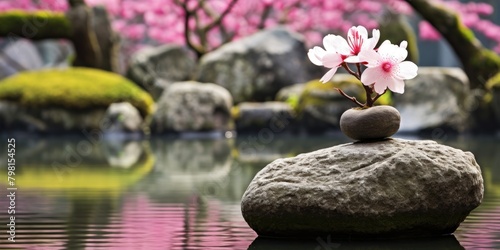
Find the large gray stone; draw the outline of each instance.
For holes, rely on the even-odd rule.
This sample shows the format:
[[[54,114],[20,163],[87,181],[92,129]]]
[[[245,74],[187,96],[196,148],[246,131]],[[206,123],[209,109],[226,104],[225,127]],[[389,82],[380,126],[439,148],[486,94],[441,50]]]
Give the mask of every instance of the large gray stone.
[[[222,87],[211,83],[202,83],[191,81],[186,82],[179,82],[171,84],[165,91],[157,102],[157,109],[153,117],[151,127],[153,132],[159,133],[168,132],[182,132],[205,131],[223,131],[231,129],[232,121],[230,115],[232,104],[232,98],[229,92]]]
[[[27,108],[19,104],[7,101],[0,101],[0,129],[13,130],[24,130],[38,132],[56,133],[81,132],[84,130],[103,130],[102,120],[106,111],[106,108],[97,108],[85,111],[71,110],[56,107],[52,108],[36,109],[38,108]]]
[[[393,94],[394,107],[398,109],[401,115],[401,121],[400,132],[416,132],[426,130],[431,130],[437,128],[461,132],[467,129],[468,125],[467,121],[471,104],[469,92],[469,82],[467,77],[463,71],[459,68],[420,67],[417,78],[405,81],[405,92],[403,95]]]
[[[148,47],[140,50],[134,54],[130,60],[129,67],[127,73],[127,77],[137,83],[148,91],[152,95],[154,99],[158,99],[166,87],[175,82],[190,80],[195,70],[196,64],[193,53],[191,52],[185,47],[178,45],[169,44],[157,47]]]
[[[291,158],[279,159],[268,165],[255,176],[242,198],[242,213],[249,226],[262,236],[297,237],[314,237],[330,235],[334,238],[405,237],[413,237],[439,235],[452,233],[473,209],[482,202],[484,188],[480,169],[472,153],[439,144],[433,141],[412,141],[397,139],[388,139],[380,142],[344,144],[304,154]]]
[[[259,32],[251,36],[226,44],[202,57],[196,75],[195,79],[202,82],[212,82],[227,88],[233,96],[235,103],[246,101],[260,101],[273,100],[275,95],[282,87],[300,82],[305,82],[313,78],[313,72],[318,70],[307,58],[307,52],[302,37],[298,33],[293,33],[282,27],[272,29]]]
[[[120,103],[114,103],[109,106],[103,118],[103,122],[106,126],[105,131],[108,132],[142,132],[145,124],[143,119],[138,110],[134,106],[127,102]]]
[[[234,116],[236,128],[239,131],[259,131],[263,129],[269,130],[269,133],[280,133],[290,128],[291,123],[295,120],[295,113],[289,104],[281,102],[274,102],[252,103],[245,102],[240,104],[236,107],[237,113],[235,118]]]

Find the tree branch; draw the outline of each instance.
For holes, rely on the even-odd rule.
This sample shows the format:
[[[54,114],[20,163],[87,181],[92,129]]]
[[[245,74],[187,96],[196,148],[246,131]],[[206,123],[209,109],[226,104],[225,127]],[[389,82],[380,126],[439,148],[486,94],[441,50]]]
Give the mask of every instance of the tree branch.
[[[335,86],[335,88],[340,94],[353,102],[357,105],[361,107],[363,107],[366,105],[361,103],[354,97],[352,97],[348,95],[339,88],[336,88]]]
[[[500,57],[494,52],[483,47],[472,31],[463,24],[457,14],[441,6],[434,4],[430,1],[426,0],[405,0],[411,6],[427,21],[435,27],[448,42],[462,63],[465,72],[469,78],[471,85],[471,89],[478,88],[483,88],[486,81],[500,70]]]
[[[223,19],[232,9],[237,2],[239,0],[231,0],[227,7],[213,22],[204,27],[205,32],[207,32],[219,25],[220,25],[223,20]]]

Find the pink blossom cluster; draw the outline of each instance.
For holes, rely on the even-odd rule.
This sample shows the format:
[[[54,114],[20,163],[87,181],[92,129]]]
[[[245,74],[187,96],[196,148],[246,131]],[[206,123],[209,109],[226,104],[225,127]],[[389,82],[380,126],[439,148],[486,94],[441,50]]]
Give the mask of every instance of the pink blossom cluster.
[[[362,83],[367,94],[368,99],[365,104],[360,103],[354,98],[349,96],[339,89],[336,89],[345,97],[362,107],[369,107],[373,106],[374,102],[389,89],[393,92],[398,93],[404,93],[404,80],[412,79],[417,76],[418,68],[416,64],[410,61],[404,61],[408,54],[407,49],[407,42],[403,41],[399,46],[393,44],[388,40],[383,41],[379,48],[375,49],[380,37],[380,32],[377,28],[372,31],[372,37],[368,39],[368,32],[366,28],[362,26],[353,26],[348,30],[347,40],[341,36],[330,34],[324,37],[323,42],[324,48],[317,46],[309,50],[308,55],[311,62],[316,65],[325,67],[331,69],[319,80],[324,83],[329,81],[341,66],[345,69]],[[348,64],[355,64],[357,70],[352,70]],[[376,97],[371,96],[375,91]],[[362,67],[367,67],[363,71]]]
[[[362,25],[368,28],[377,28],[378,22],[386,9],[406,15],[412,14],[412,8],[403,0],[331,0],[327,1],[319,0],[263,0],[253,1],[239,0],[223,19],[221,25],[217,25],[206,34],[206,44],[202,44],[208,50],[215,48],[228,41],[236,39],[253,33],[260,29],[272,27],[278,25],[285,25],[305,36],[308,46],[321,43],[323,35],[333,32],[346,32],[352,25]],[[86,3],[92,6],[100,5],[105,6],[112,16],[114,29],[125,38],[125,42],[130,45],[174,43],[185,44],[186,40],[184,26],[185,12],[179,3],[186,3],[189,9],[194,12],[193,18],[189,19],[190,40],[200,44],[200,35],[196,31],[208,24],[224,11],[233,0],[86,0]],[[493,13],[491,5],[484,3],[462,3],[458,0],[433,0],[459,12],[465,25],[472,28],[493,40],[497,44],[495,49],[500,51],[500,27],[485,18]],[[65,11],[68,7],[67,0],[0,0],[0,11],[13,9],[32,10],[46,9],[56,11]],[[440,39],[439,35],[432,26],[425,22],[421,22],[419,26],[421,37],[425,39]],[[200,8],[200,2],[204,3],[205,8]]]

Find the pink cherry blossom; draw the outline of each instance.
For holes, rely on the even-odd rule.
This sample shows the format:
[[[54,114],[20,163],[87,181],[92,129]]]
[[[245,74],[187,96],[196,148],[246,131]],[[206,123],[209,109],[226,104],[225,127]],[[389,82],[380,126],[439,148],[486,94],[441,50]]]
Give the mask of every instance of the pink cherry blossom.
[[[365,27],[361,26],[354,26],[349,29],[348,33],[348,37],[347,41],[343,39],[339,45],[339,53],[347,57],[343,60],[349,63],[358,63],[362,62],[359,57],[359,53],[363,50],[373,50],[378,42],[380,35],[379,30],[375,29],[372,32],[372,38],[368,39],[368,33]]]
[[[308,55],[309,58],[312,63],[319,66],[323,66],[327,68],[332,68],[319,80],[324,83],[330,80],[336,72],[339,66],[344,62],[345,56],[341,55],[338,51],[340,43],[345,42],[345,39],[339,36],[330,34],[324,37],[323,42],[325,49],[318,46],[313,47],[315,48],[309,50]]]
[[[404,80],[416,77],[418,69],[417,65],[409,61],[403,61],[407,56],[408,53],[406,49],[407,43],[406,41],[402,42],[400,46],[394,45],[387,40],[386,39],[378,49],[378,51],[372,50],[365,50],[360,53],[360,57],[362,60],[367,62],[367,68],[361,76],[361,82],[368,87],[372,85],[376,93],[381,94],[388,88],[392,91],[398,93],[404,93]]]

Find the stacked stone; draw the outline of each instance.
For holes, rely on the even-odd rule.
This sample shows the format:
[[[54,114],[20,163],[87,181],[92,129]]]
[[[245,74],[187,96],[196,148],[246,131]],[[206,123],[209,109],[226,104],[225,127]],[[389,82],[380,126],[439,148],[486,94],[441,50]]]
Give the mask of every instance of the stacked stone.
[[[251,228],[255,230],[260,237],[294,237],[314,238],[327,236],[336,239],[396,238],[407,237],[438,236],[453,233],[464,219],[482,202],[484,190],[480,167],[476,162],[473,154],[428,140],[407,140],[388,138],[398,130],[400,117],[396,109],[386,106],[364,109],[352,109],[343,114],[340,122],[342,131],[356,142],[331,147],[299,155],[295,157],[276,160],[265,167],[255,176],[243,196],[241,205],[243,216]]]

